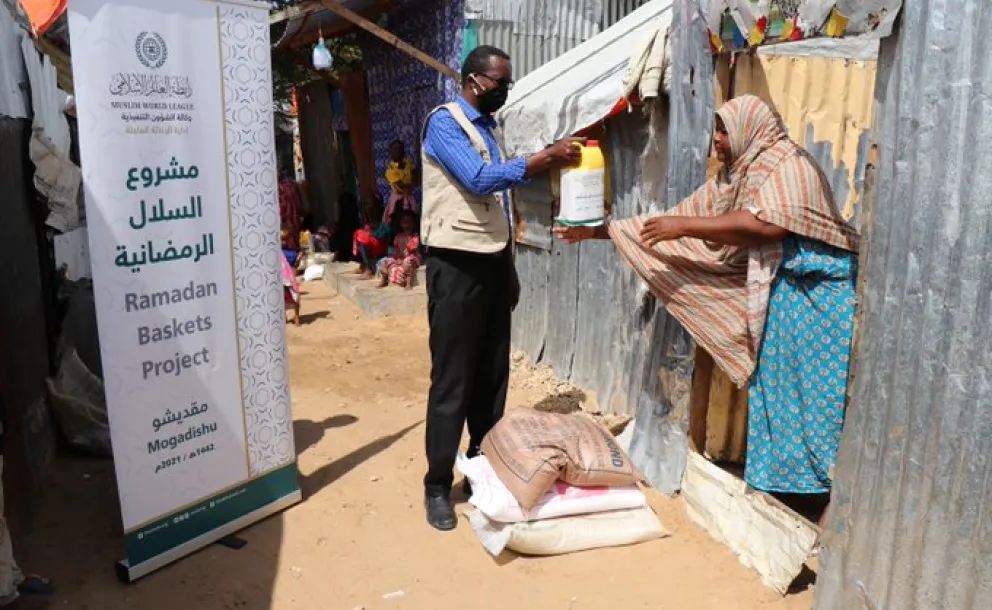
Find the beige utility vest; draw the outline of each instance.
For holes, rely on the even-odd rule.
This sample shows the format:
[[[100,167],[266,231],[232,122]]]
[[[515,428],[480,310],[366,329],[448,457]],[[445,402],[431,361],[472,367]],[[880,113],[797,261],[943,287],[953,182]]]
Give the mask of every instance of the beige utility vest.
[[[421,241],[430,248],[440,248],[484,254],[495,254],[505,249],[510,243],[510,223],[504,210],[504,196],[502,192],[480,197],[469,192],[452,176],[424,152],[423,141],[430,118],[440,109],[447,109],[465,132],[485,163],[492,162],[486,143],[478,127],[470,121],[457,103],[452,102],[434,109],[426,118],[422,133],[422,151],[423,199],[421,225]],[[505,162],[505,153],[500,134],[493,133]]]

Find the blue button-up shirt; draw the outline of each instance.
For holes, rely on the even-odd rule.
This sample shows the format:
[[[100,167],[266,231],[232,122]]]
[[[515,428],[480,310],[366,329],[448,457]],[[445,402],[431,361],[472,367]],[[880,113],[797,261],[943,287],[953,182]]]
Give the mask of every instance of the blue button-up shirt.
[[[485,141],[492,163],[485,163],[467,135],[448,110],[442,108],[432,116],[427,126],[424,142],[424,152],[442,167],[468,191],[477,196],[488,196],[500,191],[504,192],[504,211],[509,218],[509,189],[526,182],[526,159],[522,157],[504,163],[493,131],[498,125],[490,115],[483,115],[460,96],[456,100],[468,119],[479,127]]]

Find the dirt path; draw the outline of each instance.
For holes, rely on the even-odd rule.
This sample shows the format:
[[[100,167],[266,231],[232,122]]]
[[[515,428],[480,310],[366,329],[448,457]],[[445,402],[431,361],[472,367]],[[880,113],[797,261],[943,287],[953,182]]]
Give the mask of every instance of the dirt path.
[[[214,545],[127,588],[116,582],[111,566],[123,553],[111,463],[65,456],[57,461],[31,536],[17,549],[25,569],[54,576],[60,590],[50,607],[72,610],[219,610],[223,609],[324,610],[380,609],[415,610],[462,608],[473,610],[690,609],[696,610],[809,609],[813,595],[809,591],[783,599],[763,587],[756,575],[740,566],[731,554],[687,521],[681,501],[658,498],[652,501],[673,537],[635,547],[596,551],[560,557],[495,562],[483,551],[464,519],[454,533],[440,534],[425,525],[421,503],[423,424],[429,367],[424,319],[363,320],[356,310],[321,286],[309,286],[303,302],[304,326],[289,331],[295,428],[305,502],[242,533],[249,544],[238,552]],[[534,404],[556,389],[553,380],[515,368],[510,405]]]

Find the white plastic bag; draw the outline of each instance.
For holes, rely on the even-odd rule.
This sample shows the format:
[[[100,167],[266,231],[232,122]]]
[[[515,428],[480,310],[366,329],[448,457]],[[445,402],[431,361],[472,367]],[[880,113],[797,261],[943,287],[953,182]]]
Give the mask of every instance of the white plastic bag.
[[[323,279],[324,273],[324,269],[323,265],[313,264],[306,267],[303,278],[305,282],[311,282]]]
[[[507,549],[523,555],[543,556],[564,554],[599,548],[629,545],[670,536],[649,506],[641,508],[622,510],[522,523],[503,524],[490,520],[479,509],[468,515],[471,524],[481,543],[491,555],[497,556]]]
[[[481,455],[471,459],[459,454],[455,467],[471,482],[473,494],[469,502],[491,520],[503,523],[513,523],[569,516],[613,510],[643,507],[647,505],[646,497],[637,486],[580,488],[558,481],[531,510],[525,511],[499,478],[486,457]]]
[[[318,43],[313,47],[312,61],[315,69],[320,70],[329,70],[333,65],[333,58],[325,43],[321,35]]]

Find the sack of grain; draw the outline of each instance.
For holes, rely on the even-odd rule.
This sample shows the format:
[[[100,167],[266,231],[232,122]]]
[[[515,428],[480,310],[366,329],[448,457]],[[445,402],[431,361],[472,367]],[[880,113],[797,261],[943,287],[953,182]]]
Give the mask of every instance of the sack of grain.
[[[491,520],[502,523],[511,523],[546,519],[647,506],[647,500],[643,492],[635,485],[616,487],[579,487],[558,481],[552,487],[531,510],[524,510],[496,474],[486,456],[482,455],[470,459],[459,454],[455,467],[471,482],[472,495],[468,502]]]
[[[480,511],[475,511],[468,516],[473,529],[484,547],[492,556],[499,556],[505,548],[523,555],[542,556],[564,554],[599,548],[630,545],[670,536],[650,507],[629,509],[529,522],[506,524],[490,520]]]
[[[558,480],[580,487],[609,487],[633,485],[644,481],[644,477],[620,448],[609,431],[590,419],[581,415],[566,415],[540,412],[528,409],[513,409],[489,433],[483,441],[481,449],[499,478],[524,510],[530,510],[539,502]]]

